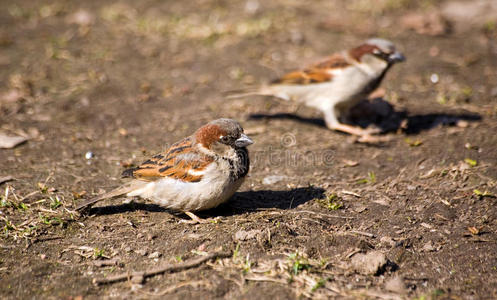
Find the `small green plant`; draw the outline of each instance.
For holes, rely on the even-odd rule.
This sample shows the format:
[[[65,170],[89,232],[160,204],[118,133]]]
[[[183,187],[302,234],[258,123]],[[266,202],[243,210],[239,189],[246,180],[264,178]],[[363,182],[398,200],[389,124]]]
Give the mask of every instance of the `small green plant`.
[[[436,299],[436,298],[445,294],[445,292],[444,291],[440,289],[437,289],[432,292],[432,297]]]
[[[237,243],[237,244],[233,253],[233,260],[235,260],[239,257],[240,253],[239,254],[240,243]]]
[[[315,292],[318,289],[324,286],[327,280],[327,279],[322,278],[311,288],[311,292]]]
[[[288,258],[290,262],[290,270],[292,274],[292,275],[296,276],[300,272],[304,270],[310,270],[311,268],[311,264],[299,254],[297,253],[291,253]]]
[[[368,172],[368,178],[359,179],[356,183],[359,184],[364,184],[368,183],[373,184],[376,182],[376,176],[374,172],[373,171],[369,171],[371,172]]]
[[[114,272],[115,272],[116,268],[117,267],[113,266],[111,267],[105,271],[104,276],[108,275],[106,274],[110,274]]]
[[[26,211],[28,208],[26,204],[22,202],[20,202],[17,206],[18,209],[24,211]]]
[[[483,31],[487,34],[492,34],[496,32],[497,30],[497,22],[493,20],[488,20],[483,26]]]
[[[342,204],[336,202],[332,202],[334,203],[331,203],[328,205],[328,209],[331,210],[337,210],[341,208],[342,206]]]
[[[94,255],[93,255],[95,259],[100,258],[104,258],[105,256],[105,250],[103,249],[95,248],[94,251]]]
[[[24,237],[25,236],[31,236],[34,231],[39,227],[36,226],[30,226],[26,228],[22,231]]]
[[[339,197],[335,194],[334,193],[329,195],[324,199],[319,200],[319,204],[329,210],[337,210],[343,207],[343,204],[339,202]]]
[[[237,243],[237,244],[233,253],[232,259],[234,263],[241,267],[244,274],[246,274],[250,272],[253,265],[253,264],[250,260],[250,256],[248,253],[244,260],[241,256],[240,249],[240,243]]]
[[[249,255],[248,253],[245,259],[244,265],[242,267],[244,275],[245,274],[249,273],[251,270],[251,266],[253,265],[251,261],[250,260]]]
[[[483,198],[487,197],[491,198],[495,198],[496,196],[493,194],[487,191],[483,192],[479,191],[481,190],[475,189],[473,191],[474,195],[478,196],[480,199]]]
[[[14,224],[13,226],[13,223],[9,220],[5,218],[3,218],[3,219],[5,223],[4,227],[3,228],[4,233],[7,234],[8,234],[9,231],[17,229],[16,228]]]
[[[328,263],[328,260],[324,258],[322,258],[319,263],[319,267],[321,268],[325,268]]]
[[[469,158],[465,158],[464,161],[465,162],[472,167],[474,167],[478,165],[478,162],[475,160]]]
[[[45,216],[41,214],[39,214],[39,217],[43,224],[50,225],[51,225],[49,217]]]
[[[8,190],[6,190],[5,195],[1,197],[0,198],[0,207],[12,207],[19,210],[24,211],[26,211],[29,207],[29,206],[22,202],[16,202],[8,200]]]
[[[48,188],[46,184],[40,182],[39,181],[37,185],[41,193],[45,194],[48,193]]]
[[[0,201],[0,207],[8,207],[12,206],[11,202],[9,202],[6,198],[2,197]]]
[[[51,196],[49,197],[51,201],[50,206],[51,209],[53,210],[57,208],[62,205],[62,203],[59,197],[57,196]]]
[[[461,89],[461,93],[463,97],[468,98],[472,97],[473,91],[471,87],[465,87]]]
[[[375,183],[376,181],[376,176],[374,172],[372,171],[367,173],[369,174],[368,175],[369,179],[368,178],[369,183]]]
[[[55,226],[58,225],[62,226],[64,223],[64,221],[59,217],[51,217],[43,215],[40,212],[39,217],[43,224]]]
[[[355,182],[358,184],[364,184],[368,183],[368,179],[364,178],[362,179],[360,179]]]
[[[423,143],[423,141],[417,139],[415,140],[409,139],[411,138],[406,138],[405,141],[410,147],[417,147],[422,145]]]

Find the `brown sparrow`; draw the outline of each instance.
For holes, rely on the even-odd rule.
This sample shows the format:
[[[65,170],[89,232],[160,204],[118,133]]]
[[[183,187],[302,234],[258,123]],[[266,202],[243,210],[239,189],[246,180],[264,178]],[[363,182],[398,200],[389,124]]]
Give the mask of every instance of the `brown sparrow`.
[[[210,122],[200,128],[192,135],[174,144],[166,151],[154,156],[137,167],[128,169],[122,173],[123,177],[132,177],[131,181],[109,192],[87,201],[78,206],[75,210],[80,210],[104,199],[124,195],[130,197],[137,196],[147,199],[164,207],[183,212],[199,223],[201,220],[191,212],[215,207],[228,200],[242,184],[249,170],[249,159],[247,147],[254,142],[243,133],[243,129],[237,121],[230,119],[219,119]]]
[[[291,72],[276,80],[253,91],[249,91],[245,93],[228,96],[228,98],[236,98],[251,95],[260,95],[273,96],[288,101],[294,101],[319,110],[323,112],[326,125],[329,129],[336,130],[359,136],[368,136],[373,131],[345,124],[339,121],[347,116],[349,109],[365,98],[379,86],[386,73],[393,64],[405,60],[401,52],[397,52],[392,42],[383,39],[375,38],[368,40],[358,47],[332,55],[323,61],[300,71]]]

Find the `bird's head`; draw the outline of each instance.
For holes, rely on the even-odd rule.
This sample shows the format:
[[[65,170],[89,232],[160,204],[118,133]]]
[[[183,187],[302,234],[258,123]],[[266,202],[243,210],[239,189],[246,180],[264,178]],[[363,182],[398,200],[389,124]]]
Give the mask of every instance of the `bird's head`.
[[[244,134],[243,129],[237,121],[230,119],[223,118],[212,121],[198,129],[195,134],[196,142],[206,149],[222,156],[228,155],[233,149],[244,148],[252,144],[253,142],[248,136]]]
[[[405,56],[401,52],[397,51],[395,45],[391,42],[387,40],[378,38],[373,38],[368,40],[361,45],[357,47],[350,50],[349,55],[357,61],[363,63],[378,63],[380,62],[389,66],[394,64],[405,60]]]

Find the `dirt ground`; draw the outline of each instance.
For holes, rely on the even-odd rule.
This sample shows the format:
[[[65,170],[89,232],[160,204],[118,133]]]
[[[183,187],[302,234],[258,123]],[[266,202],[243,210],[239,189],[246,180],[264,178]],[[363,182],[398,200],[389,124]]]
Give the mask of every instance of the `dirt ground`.
[[[497,299],[497,147],[497,19],[472,18],[472,22],[456,18],[447,7],[455,1],[374,1],[208,0],[186,1],[0,1],[0,133],[28,137],[27,142],[10,149],[0,149],[0,177],[14,177],[0,185],[0,297],[4,299],[95,299],[99,298],[244,299],[342,298],[349,299]],[[121,199],[107,200],[92,208],[88,216],[76,217],[70,210],[80,201],[121,184],[120,172],[194,131],[203,124],[220,116],[238,119],[255,142],[251,149],[252,165],[247,181],[228,203],[199,215],[212,221],[208,224],[189,225],[179,222],[187,217],[139,199],[127,204]],[[348,135],[326,130],[320,114],[312,109],[286,104],[265,96],[226,100],[223,92],[261,84],[291,70],[375,36],[391,39],[408,59],[392,68],[378,91],[374,113],[356,117],[357,124],[373,122],[385,129],[389,141],[374,145],[357,143]],[[149,277],[142,281],[133,278],[115,283],[93,285],[93,279],[152,269],[165,264],[180,264],[217,251],[232,251],[230,257],[211,260],[191,268]]]

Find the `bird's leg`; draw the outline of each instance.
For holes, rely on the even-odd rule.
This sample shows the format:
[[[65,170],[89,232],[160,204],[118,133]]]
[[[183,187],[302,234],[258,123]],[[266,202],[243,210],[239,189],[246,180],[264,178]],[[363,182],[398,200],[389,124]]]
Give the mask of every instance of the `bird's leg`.
[[[201,224],[210,223],[210,221],[208,220],[202,219],[194,214],[194,213],[187,211],[183,212],[192,219],[190,220],[181,220],[180,223],[195,224]]]
[[[352,126],[347,124],[342,123],[338,121],[336,109],[332,108],[324,112],[325,122],[327,127],[332,130],[335,130],[351,134],[352,135],[363,137],[366,136],[371,136],[369,135],[374,134],[381,133],[379,129],[372,128],[364,129],[360,127],[356,126]]]
[[[373,134],[377,134],[381,132],[379,129],[375,128],[368,128],[364,129],[360,127],[348,125],[349,124],[337,123],[334,128],[329,128],[339,131],[347,133],[358,136],[369,136]]]

